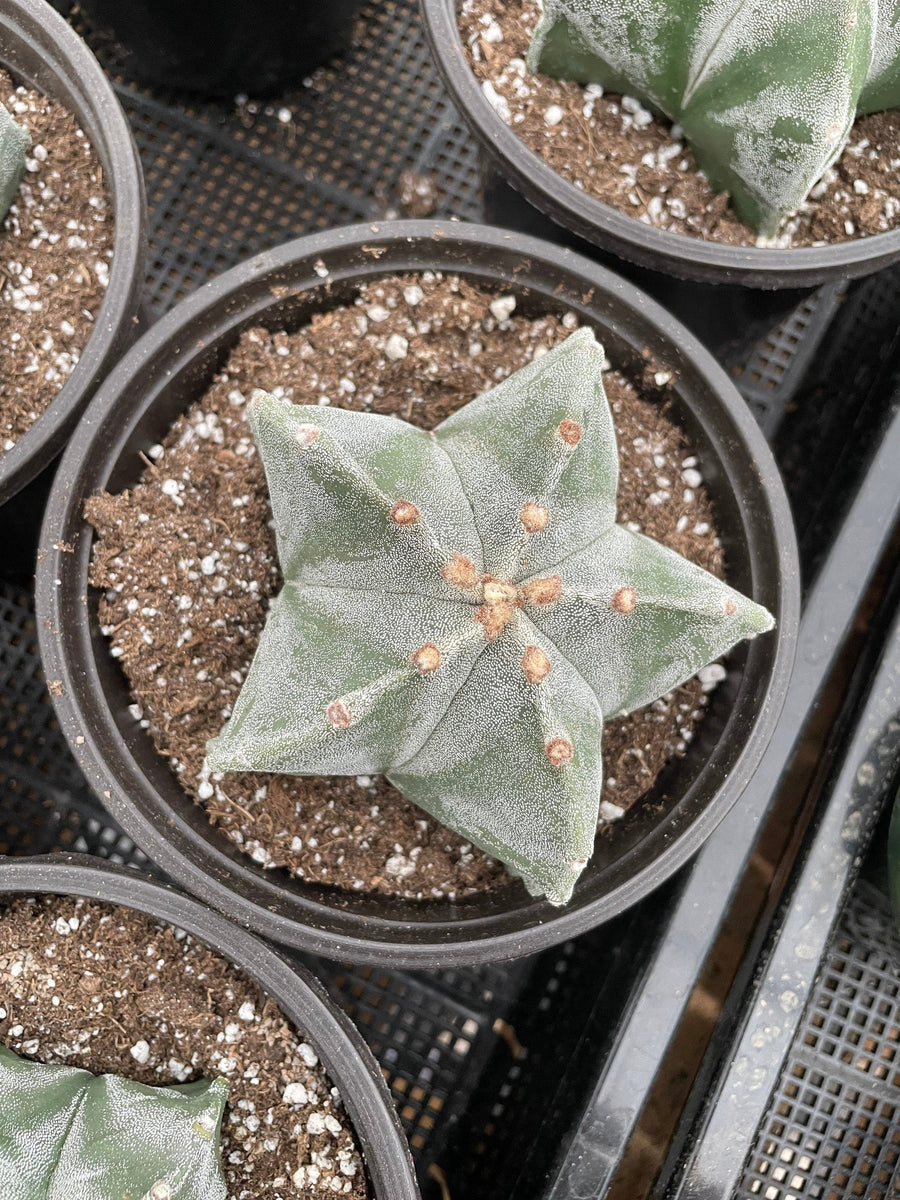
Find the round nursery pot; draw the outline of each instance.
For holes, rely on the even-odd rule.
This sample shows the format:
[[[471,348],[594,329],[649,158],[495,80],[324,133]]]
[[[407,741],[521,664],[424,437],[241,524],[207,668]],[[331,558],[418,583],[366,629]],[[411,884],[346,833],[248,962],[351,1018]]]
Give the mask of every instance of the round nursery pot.
[[[0,504],[15,494],[58,454],[97,384],[138,333],[138,311],[143,287],[147,252],[146,205],[140,162],[126,117],[107,78],[89,49],[62,17],[44,0],[2,0],[0,7],[0,63],[19,81],[41,90],[71,111],[99,156],[110,197],[115,227],[112,264],[107,288],[89,338],[75,367],[47,409],[0,459]]]
[[[538,951],[615,915],[659,885],[692,855],[740,795],[764,750],[784,698],[798,622],[798,563],[789,507],[771,454],[748,410],[725,374],[686,329],[626,281],[567,250],[495,229],[466,224],[409,221],[353,227],[312,235],[258,256],[203,287],[150,330],[106,381],[74,439],[57,476],[42,531],[37,590],[42,657],[60,721],[89,780],[125,829],[177,882],[268,937],[334,957],[430,966],[491,960]],[[144,467],[142,452],[156,444],[218,369],[241,332],[255,325],[296,330],[318,312],[349,301],[362,281],[425,269],[454,273],[489,290],[514,290],[524,315],[573,312],[581,322],[594,327],[612,363],[638,374],[650,358],[674,374],[669,411],[683,427],[704,468],[729,566],[729,582],[767,607],[777,620],[777,631],[738,647],[696,739],[668,777],[667,794],[678,797],[664,808],[645,804],[638,820],[621,822],[598,844],[569,904],[561,909],[529,897],[517,881],[462,900],[407,901],[356,891],[341,892],[261,869],[234,845],[185,794],[132,716],[127,684],[99,628],[97,595],[87,586],[93,535],[83,516],[85,500],[99,489],[117,492],[134,484]]]
[[[84,855],[53,855],[33,858],[0,858],[0,896],[54,895],[79,897],[129,908],[189,933],[250,977],[277,1006],[293,1027],[311,1042],[342,1098],[364,1157],[373,1196],[381,1200],[418,1200],[419,1194],[409,1149],[378,1065],[352,1021],[338,1009],[321,984],[300,964],[290,963],[258,938],[178,891],[127,868],[118,867]]]
[[[810,288],[829,281],[868,275],[900,259],[900,229],[830,246],[785,249],[726,245],[680,234],[643,223],[594,198],[561,176],[527,147],[491,106],[468,62],[457,23],[458,0],[421,0],[431,49],[459,111],[485,147],[503,177],[542,212],[578,236],[629,261],[686,280],[759,289]],[[722,298],[729,303],[728,289]]]
[[[267,94],[292,84],[297,86],[314,67],[348,46],[354,21],[362,0],[335,0],[323,6],[311,0],[282,0],[274,4],[267,0],[195,0],[187,5],[179,0],[83,0],[79,7],[96,26],[109,29],[128,52],[128,64],[140,78],[170,88],[182,88],[210,95]]]

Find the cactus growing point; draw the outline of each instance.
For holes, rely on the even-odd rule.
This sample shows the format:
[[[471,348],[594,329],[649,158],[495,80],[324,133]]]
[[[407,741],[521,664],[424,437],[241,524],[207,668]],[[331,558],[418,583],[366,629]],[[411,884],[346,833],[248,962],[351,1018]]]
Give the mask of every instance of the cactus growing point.
[[[219,1155],[219,1131],[229,1086],[223,1078],[167,1087],[149,1087],[111,1074],[96,1076],[79,1068],[33,1062],[0,1045],[0,1196],[25,1200],[110,1200],[132,1196],[133,1200],[225,1200],[226,1192]]]
[[[25,150],[30,140],[28,133],[15,123],[6,108],[0,103],[0,223],[4,220],[12,203],[25,171]]]
[[[385,774],[406,797],[507,865],[533,893],[564,904],[593,849],[601,787],[601,733],[605,718],[626,713],[662,695],[740,641],[773,627],[766,610],[659,543],[615,525],[618,466],[614,429],[601,378],[605,358],[591,331],[583,328],[427,433],[396,418],[292,403],[259,393],[251,403],[250,421],[267,473],[284,586],[273,602],[255,658],[227,726],[206,748],[211,770],[305,774]]]
[[[815,183],[843,149],[856,115],[900,106],[900,3],[896,0],[649,0],[546,0],[527,58],[532,70],[634,96],[680,126],[715,190],[729,190],[737,215],[765,238],[775,235],[783,219],[798,209]]]

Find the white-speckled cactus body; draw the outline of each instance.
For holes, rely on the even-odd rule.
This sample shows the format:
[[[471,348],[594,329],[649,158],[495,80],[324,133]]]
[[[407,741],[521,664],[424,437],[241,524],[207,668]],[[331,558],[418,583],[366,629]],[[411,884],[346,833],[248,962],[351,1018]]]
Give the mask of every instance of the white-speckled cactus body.
[[[229,1085],[224,1080],[204,1081],[170,1087],[150,1087],[113,1075],[95,1076],[79,1068],[30,1062],[0,1044],[0,1195],[11,1200],[212,1200],[225,1200],[226,1190],[220,1162],[219,1131]]]
[[[635,96],[680,125],[714,188],[730,192],[737,215],[766,238],[776,234],[783,219],[798,209],[817,180],[843,149],[856,113],[900,106],[900,33],[898,0],[546,0],[529,52],[530,69]]]
[[[866,81],[858,102],[857,111],[861,114],[886,110],[900,107],[900,0],[877,0],[872,59]]]
[[[26,131],[14,122],[7,109],[0,103],[0,224],[4,220],[12,203],[25,171],[25,151],[30,139]]]
[[[615,525],[618,464],[613,423],[602,385],[603,351],[586,328],[448,418],[431,434],[392,417],[305,406],[266,396],[253,401],[250,419],[267,474],[284,579],[232,717],[207,750],[212,771],[275,771],[299,774],[384,774],[412,801],[520,874],[531,892],[563,904],[592,851],[601,789],[601,737],[604,719],[656,699],[743,639],[772,628],[768,612],[667,548]]]

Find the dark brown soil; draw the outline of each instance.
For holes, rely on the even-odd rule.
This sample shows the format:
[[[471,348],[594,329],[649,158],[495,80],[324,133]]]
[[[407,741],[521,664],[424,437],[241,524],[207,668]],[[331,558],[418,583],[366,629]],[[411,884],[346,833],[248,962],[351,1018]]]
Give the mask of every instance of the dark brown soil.
[[[18,124],[29,130],[26,174],[0,233],[0,356],[4,365],[0,378],[0,455],[9,450],[48,406],[72,372],[88,339],[108,282],[113,240],[113,223],[99,159],[73,117],[60,104],[33,90],[14,86],[8,76],[0,70],[0,98]]]
[[[563,338],[576,326],[574,315],[502,319],[510,303],[451,278],[426,275],[368,285],[353,306],[324,313],[295,335],[255,329],[245,334],[209,390],[173,427],[162,446],[153,447],[141,483],[133,492],[91,499],[86,513],[99,532],[91,580],[105,591],[100,618],[137,698],[132,711],[173,765],[185,790],[204,805],[212,820],[258,863],[338,886],[417,898],[461,896],[507,880],[503,868],[408,802],[380,777],[305,778],[252,774],[209,777],[204,768],[204,743],[218,732],[237,696],[263,626],[268,598],[280,587],[263,474],[245,419],[245,400],[259,387],[294,399],[395,414],[428,428]],[[613,370],[605,376],[618,434],[621,468],[619,518],[721,576],[722,557],[701,475],[680,431],[662,413],[669,374],[649,365],[640,384],[647,400]],[[713,667],[666,698],[607,727],[604,737],[603,821],[615,820],[646,792],[669,757],[683,752],[720,668]]]
[[[194,939],[133,910],[65,897],[18,898],[3,909],[0,924],[0,1040],[18,1053],[42,1062],[77,1066],[95,1074],[114,1073],[153,1086],[224,1076],[231,1086],[222,1129],[222,1161],[230,1200],[296,1200],[298,1196],[363,1198],[369,1195],[362,1160],[342,1104],[309,1044],[290,1027],[276,1005],[227,961]]]
[[[734,245],[756,245],[756,232],[741,223],[728,206],[728,193],[714,193],[675,126],[655,118],[631,98],[528,72],[524,61],[539,14],[538,0],[463,0],[460,19],[461,35],[473,70],[496,111],[530,149],[546,161],[555,171],[590,195],[643,222],[683,234]],[[798,214],[786,222],[774,245],[795,247],[836,243],[887,231],[900,225],[900,112],[886,112],[858,118],[842,155],[816,186]]]

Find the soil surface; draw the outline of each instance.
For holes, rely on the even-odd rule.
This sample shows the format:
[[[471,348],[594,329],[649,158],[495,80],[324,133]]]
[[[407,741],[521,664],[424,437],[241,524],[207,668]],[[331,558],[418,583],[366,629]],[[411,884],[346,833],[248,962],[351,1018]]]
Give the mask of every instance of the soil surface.
[[[9,450],[49,405],[71,374],[88,339],[108,283],[114,233],[112,216],[98,156],[72,115],[55,101],[34,90],[14,86],[8,75],[0,70],[0,99],[18,124],[30,133],[25,176],[0,232],[0,357],[4,363],[0,381],[0,455]]]
[[[714,193],[676,126],[655,117],[633,98],[529,72],[524,62],[539,13],[539,0],[463,0],[459,28],[473,70],[493,108],[530,149],[567,180],[603,202],[648,224],[691,236],[734,245],[757,245],[757,233],[739,221],[728,205],[728,193]],[[900,111],[858,117],[842,155],[814,188],[799,212],[785,222],[778,237],[764,244],[789,247],[831,244],[888,231],[900,225]]]
[[[0,911],[0,1040],[19,1054],[43,1062],[77,1066],[95,1074],[115,1073],[151,1086],[224,1076],[231,1086],[222,1127],[222,1163],[230,1200],[290,1200],[341,1195],[361,1200],[369,1195],[362,1159],[341,1101],[318,1062],[316,1051],[289,1026],[277,1006],[225,959],[187,935],[130,909],[65,897],[17,898]]]
[[[484,293],[457,279],[426,274],[365,286],[355,304],[316,316],[311,325],[291,334],[255,329],[245,333],[208,391],[172,428],[162,445],[152,447],[141,482],[132,492],[91,498],[86,514],[98,531],[91,581],[104,590],[99,617],[136,696],[132,712],[172,764],[183,787],[256,863],[336,886],[414,898],[459,897],[509,880],[504,868],[404,799],[381,777],[305,778],[254,774],[210,776],[204,766],[205,743],[219,731],[240,690],[264,623],[268,599],[280,587],[264,477],[245,418],[245,402],[258,387],[303,403],[326,403],[396,415],[427,429],[569,335],[577,324],[574,314],[533,318],[517,315],[513,298]],[[663,414],[670,374],[648,365],[639,384],[645,400],[628,380],[611,369],[604,377],[618,435],[620,459],[619,522],[648,534],[721,577],[722,555],[698,464],[679,429]],[[616,820],[651,787],[666,760],[684,752],[709,691],[725,671],[715,664],[668,696],[605,727],[601,825]]]

